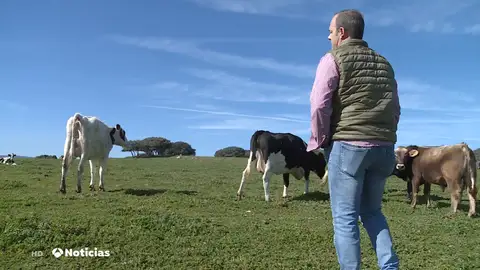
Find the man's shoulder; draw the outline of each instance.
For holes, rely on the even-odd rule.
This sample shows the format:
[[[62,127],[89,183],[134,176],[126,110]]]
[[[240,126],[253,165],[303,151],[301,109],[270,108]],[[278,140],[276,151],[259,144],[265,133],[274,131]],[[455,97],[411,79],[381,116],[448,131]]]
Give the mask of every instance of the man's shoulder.
[[[371,54],[373,54],[377,57],[381,59],[386,62],[389,62],[387,58],[388,57],[386,57],[381,53],[377,51],[377,50],[370,47],[367,48],[373,53]]]
[[[330,50],[328,51],[321,57],[320,61],[325,60],[334,60],[335,57],[332,51]]]

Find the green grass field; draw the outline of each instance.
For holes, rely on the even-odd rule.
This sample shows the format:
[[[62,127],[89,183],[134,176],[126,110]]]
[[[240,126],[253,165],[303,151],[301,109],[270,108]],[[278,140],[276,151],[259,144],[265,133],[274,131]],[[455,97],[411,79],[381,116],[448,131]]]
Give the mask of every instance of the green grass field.
[[[312,195],[302,196],[304,181],[291,181],[289,200],[282,200],[282,177],[277,175],[272,179],[271,190],[273,201],[269,203],[263,202],[263,188],[260,173],[253,173],[246,185],[246,198],[236,202],[236,192],[247,160],[232,158],[111,159],[105,182],[106,192],[89,191],[89,169],[86,165],[82,194],[75,193],[76,173],[70,172],[67,181],[67,195],[58,193],[61,164],[61,160],[17,159],[18,166],[0,166],[0,265],[2,269],[108,269],[338,269],[333,241],[332,219],[328,199],[327,186],[319,187],[316,175],[311,186]],[[395,246],[401,261],[401,269],[480,269],[480,219],[467,217],[467,196],[465,191],[459,214],[451,216],[449,195],[437,186],[432,186],[433,208],[426,209],[424,198],[420,197],[416,212],[412,211],[405,197],[406,183],[394,177],[388,180],[383,208],[392,230]],[[102,258],[80,257],[54,257],[51,252],[56,247],[62,248],[110,250],[112,256]],[[361,231],[363,269],[377,269],[375,256],[363,227]],[[43,251],[44,257],[32,257],[32,251]]]

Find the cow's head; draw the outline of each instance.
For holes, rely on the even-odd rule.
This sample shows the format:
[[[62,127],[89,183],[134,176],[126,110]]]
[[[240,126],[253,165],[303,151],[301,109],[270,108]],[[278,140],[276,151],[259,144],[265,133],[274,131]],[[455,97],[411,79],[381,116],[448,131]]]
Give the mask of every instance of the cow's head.
[[[392,174],[404,179],[411,171],[412,162],[419,154],[418,146],[414,145],[410,145],[412,146],[402,147],[397,147],[395,150],[395,166],[394,171]]]
[[[319,178],[323,177],[326,171],[326,160],[324,155],[321,151],[317,150],[309,152],[307,152],[308,159],[308,163],[310,168]]]
[[[14,157],[17,155],[14,153],[10,154],[8,154],[9,159],[5,161],[7,162],[5,163],[14,163]]]
[[[125,147],[127,146],[129,142],[126,136],[126,131],[119,125],[121,124],[116,124],[116,126],[110,130],[110,136],[114,145]]]

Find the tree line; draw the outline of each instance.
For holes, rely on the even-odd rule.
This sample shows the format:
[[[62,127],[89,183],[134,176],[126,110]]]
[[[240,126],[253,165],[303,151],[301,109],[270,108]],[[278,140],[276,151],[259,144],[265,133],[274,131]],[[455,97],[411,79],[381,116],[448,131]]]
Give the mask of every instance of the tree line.
[[[189,143],[182,141],[177,141],[173,142],[163,137],[149,137],[141,140],[131,140],[131,147],[123,148],[121,152],[130,152],[132,157],[168,157],[181,155],[186,156],[196,156],[196,150]],[[250,149],[246,149],[236,146],[229,146],[218,150],[214,153],[214,157],[249,157],[250,153]],[[53,159],[57,159],[57,155],[45,155],[36,156],[35,158]],[[480,148],[474,150],[475,155],[480,168]]]
[[[122,152],[130,152],[132,157],[168,157],[181,155],[186,156],[196,156],[196,150],[189,143],[182,141],[177,141],[173,142],[163,137],[148,137],[140,140],[131,140],[129,147],[123,147]]]

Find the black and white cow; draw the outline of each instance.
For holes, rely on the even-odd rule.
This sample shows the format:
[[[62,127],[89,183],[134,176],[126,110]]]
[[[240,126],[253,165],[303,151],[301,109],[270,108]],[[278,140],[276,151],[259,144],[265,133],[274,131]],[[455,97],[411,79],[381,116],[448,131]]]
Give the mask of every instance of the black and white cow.
[[[16,164],[14,160],[14,157],[17,155],[14,153],[10,154],[9,153],[7,157],[0,157],[0,164],[16,165]]]
[[[265,195],[265,201],[270,201],[269,183],[272,175],[277,175],[282,174],[284,183],[283,198],[287,197],[287,190],[289,186],[289,175],[292,175],[299,180],[303,177],[305,178],[305,189],[304,194],[308,193],[310,171],[313,171],[318,177],[323,178],[327,178],[326,161],[322,152],[306,152],[307,144],[299,137],[290,133],[274,133],[263,130],[257,130],[252,136],[250,142],[250,154],[247,165],[242,175],[242,179],[237,194],[238,199],[241,199],[246,179],[255,166],[257,171],[263,173],[263,183]],[[324,183],[326,179],[321,179]]]

